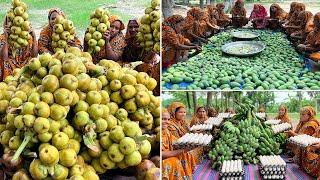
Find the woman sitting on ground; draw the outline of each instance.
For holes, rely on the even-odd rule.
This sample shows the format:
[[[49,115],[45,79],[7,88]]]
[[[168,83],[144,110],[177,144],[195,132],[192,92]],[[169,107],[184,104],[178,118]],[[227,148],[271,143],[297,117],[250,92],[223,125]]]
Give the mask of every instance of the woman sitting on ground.
[[[246,16],[246,11],[244,7],[244,1],[242,0],[237,0],[231,10],[232,18],[232,25],[237,28],[245,26],[248,22],[248,18]]]
[[[266,27],[267,23],[267,12],[265,8],[262,5],[258,4],[254,4],[254,7],[251,14],[249,19],[252,23],[254,28],[257,29],[262,29]]]
[[[304,42],[308,34],[312,31],[314,27],[313,22],[313,15],[311,12],[307,11],[301,11],[298,16],[298,20],[299,26],[292,26],[293,30],[294,28],[295,30],[291,35],[292,40],[297,44],[297,43],[299,44],[302,42]]]
[[[224,28],[228,26],[229,24],[230,26],[231,20],[228,15],[227,16],[224,12],[225,5],[223,3],[219,3],[215,6],[217,7],[218,16],[216,20],[217,20],[217,25]]]
[[[290,17],[289,21],[283,25],[283,27],[288,35],[291,35],[295,30],[295,29],[291,27],[298,26],[299,26],[298,16],[300,12],[305,11],[305,5],[302,3],[297,3],[297,4],[293,6],[293,12],[291,16]]]
[[[270,7],[270,17],[269,17],[267,25],[270,29],[277,30],[281,29],[282,24],[285,23],[285,22],[288,17],[288,13],[287,13],[277,4],[272,4]]]

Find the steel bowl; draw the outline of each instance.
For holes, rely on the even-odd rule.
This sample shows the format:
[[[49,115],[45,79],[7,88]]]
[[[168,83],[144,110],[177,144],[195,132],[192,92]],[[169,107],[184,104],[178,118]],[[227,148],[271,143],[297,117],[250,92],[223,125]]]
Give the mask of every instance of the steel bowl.
[[[262,42],[258,41],[236,41],[238,42],[233,42],[225,44],[221,47],[221,49],[224,53],[235,56],[246,57],[255,55],[261,52],[265,49],[265,45]],[[248,50],[246,49],[247,47],[248,49]]]

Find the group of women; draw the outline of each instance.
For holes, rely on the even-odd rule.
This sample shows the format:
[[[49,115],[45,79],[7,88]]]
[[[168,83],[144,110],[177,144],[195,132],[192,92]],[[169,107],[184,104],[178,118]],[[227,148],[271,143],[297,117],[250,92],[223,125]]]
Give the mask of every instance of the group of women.
[[[202,106],[197,108],[189,126],[186,117],[186,109],[185,105],[179,102],[173,102],[167,109],[163,109],[162,114],[162,152],[163,162],[162,175],[164,179],[192,179],[192,175],[194,171],[195,166],[199,164],[205,150],[204,148],[186,149],[174,149],[173,143],[185,134],[189,132],[189,127],[198,124],[202,124],[210,117],[218,117],[218,112],[214,107],[207,108]],[[287,145],[287,151],[290,151],[294,153],[294,159],[297,164],[310,175],[316,177],[320,177],[320,143],[308,147],[305,149],[300,149],[293,146]],[[316,118],[316,113],[313,107],[307,106],[300,109],[300,120],[295,129],[286,132],[287,136],[289,137],[301,134],[308,134],[308,135],[320,138],[320,122]],[[292,124],[286,105],[280,105],[279,108],[278,115],[272,119],[279,119],[283,123],[288,123]],[[235,114],[236,112],[231,108],[227,108],[225,112]],[[264,109],[263,107],[258,109]]]
[[[160,66],[159,59],[156,53],[152,51],[146,52],[140,47],[136,36],[139,26],[139,22],[136,20],[130,20],[127,26],[126,34],[122,34],[125,27],[124,23],[116,16],[111,16],[109,19],[111,25],[107,32],[103,36],[106,43],[101,49],[99,53],[92,54],[93,62],[97,63],[102,59],[114,60],[124,65],[137,61],[142,61],[144,63],[136,67],[136,70],[146,72],[159,82],[160,78]],[[14,69],[23,67],[31,58],[35,57],[39,54],[46,53],[54,54],[54,50],[52,46],[52,35],[56,17],[61,16],[65,17],[65,14],[60,9],[54,8],[49,11],[48,18],[48,23],[41,31],[38,41],[34,31],[31,27],[30,34],[32,38],[30,39],[27,47],[21,48],[15,50],[8,42],[10,34],[10,30],[7,17],[6,16],[3,25],[4,34],[0,35],[0,62],[1,66],[0,71],[0,80],[4,80],[8,75],[12,74]],[[82,46],[80,40],[76,35],[73,41],[71,40],[67,43],[69,47],[77,47],[85,51],[89,50],[86,41]],[[155,94],[159,95],[159,91]],[[157,87],[158,91],[161,88]]]
[[[249,18],[247,15],[243,0],[237,0],[231,10],[231,18],[226,14],[224,12],[224,4],[220,3],[215,6],[209,4],[205,10],[198,7],[191,8],[187,13],[186,17],[179,15],[173,15],[164,20],[162,28],[162,44],[163,48],[162,55],[163,67],[167,68],[174,64],[187,58],[189,50],[194,49],[201,52],[201,43],[208,43],[208,38],[227,26],[231,26],[237,28],[247,25],[250,20],[254,29],[264,29],[266,28],[278,31],[284,31],[298,50],[309,55],[313,59],[318,58],[320,61],[320,53],[316,53],[320,50],[320,12],[314,15],[305,9],[305,5],[303,3],[293,2],[291,4],[289,13],[285,12],[278,4],[272,4],[270,7],[270,15],[269,17],[266,8],[259,4],[255,4]]]

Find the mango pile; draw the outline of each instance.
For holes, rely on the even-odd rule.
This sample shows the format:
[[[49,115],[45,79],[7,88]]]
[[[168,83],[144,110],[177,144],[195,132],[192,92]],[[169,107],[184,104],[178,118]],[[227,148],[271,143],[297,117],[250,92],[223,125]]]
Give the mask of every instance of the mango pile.
[[[87,29],[88,32],[85,35],[85,40],[89,46],[88,51],[90,54],[97,53],[100,51],[101,47],[103,47],[105,45],[105,41],[103,37],[103,35],[110,27],[109,16],[109,12],[106,10],[102,8],[98,8],[91,14],[90,19],[90,25]]]
[[[124,169],[138,165],[145,159],[150,158],[151,151],[159,152],[160,132],[160,98],[153,95],[152,91],[158,83],[145,73],[121,67],[118,63],[108,60],[101,60],[98,65],[93,64],[91,55],[75,47],[67,48],[66,53],[58,50],[54,55],[44,54],[32,59],[21,69],[15,69],[13,75],[6,78],[4,82],[0,82],[0,142],[4,150],[4,164],[14,169],[16,177],[26,176],[30,179],[44,179],[48,178],[57,179],[99,179],[98,174],[104,174],[113,169]],[[26,171],[20,169],[20,165],[26,158],[26,154],[37,154]],[[159,168],[155,168],[148,176],[152,177],[153,173],[159,173]],[[144,172],[145,176],[149,173]]]
[[[202,52],[191,58],[186,62],[180,62],[167,69],[163,74],[162,84],[164,89],[204,89],[227,90],[267,90],[278,89],[282,90],[307,89],[320,89],[320,72],[311,72],[307,69],[303,59],[294,49],[286,38],[285,34],[278,32],[274,32],[267,30],[250,30],[260,35],[256,40],[261,41],[265,44],[266,49],[256,56],[243,58],[230,56],[222,53],[221,46],[229,42],[233,41],[231,33],[238,30],[228,30],[210,38],[210,43],[204,46]],[[189,86],[180,86],[180,82],[185,82]]]
[[[140,20],[141,24],[138,31],[137,36],[138,41],[140,42],[140,46],[144,48],[147,52],[152,50],[159,53],[160,51],[160,18],[161,16],[159,8],[160,4],[159,0],[152,0],[151,2],[151,6],[145,9],[145,14]]]
[[[255,116],[254,107],[249,99],[245,99],[243,103],[237,107],[238,114],[225,122],[222,127],[219,137],[220,138],[213,143],[213,149],[209,152],[209,156],[212,161],[212,168],[219,168],[224,160],[243,160],[247,164],[254,164],[258,163],[258,155],[273,155],[282,153],[281,147],[285,141],[283,134],[274,135],[271,128],[263,123],[261,123],[261,119]]]
[[[14,49],[19,49],[19,48],[28,46],[28,42],[31,38],[31,36],[29,32],[31,27],[30,24],[29,20],[29,16],[27,12],[28,8],[26,4],[23,2],[19,0],[13,0],[12,3],[12,8],[8,11],[6,15],[8,20],[8,24],[10,29],[10,35],[8,39],[8,44],[9,42],[10,46],[16,48]]]

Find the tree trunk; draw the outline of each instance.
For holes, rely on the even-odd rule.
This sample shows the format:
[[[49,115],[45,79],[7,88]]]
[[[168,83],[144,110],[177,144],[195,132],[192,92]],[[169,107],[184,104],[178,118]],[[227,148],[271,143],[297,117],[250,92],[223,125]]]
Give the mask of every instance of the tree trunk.
[[[173,10],[174,0],[162,0],[162,10],[164,19],[165,19],[173,15]]]
[[[212,92],[207,92],[207,108],[209,108],[212,104]]]
[[[218,93],[216,91],[214,96],[215,100],[215,106],[217,109],[218,105]]]
[[[186,91],[187,101],[188,110],[189,109],[191,109],[191,105],[190,100],[189,91]]]
[[[204,7],[204,0],[200,0],[200,8],[203,9]]]
[[[189,5],[189,0],[183,0],[183,4],[185,5]]]
[[[192,94],[193,92],[193,103],[194,113],[195,113],[197,105],[197,101],[196,92],[193,91]]]
[[[220,99],[221,103],[221,107],[220,105],[222,111],[221,111],[222,113],[224,108],[223,101],[223,92],[219,92],[221,93],[221,101]]]

